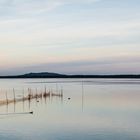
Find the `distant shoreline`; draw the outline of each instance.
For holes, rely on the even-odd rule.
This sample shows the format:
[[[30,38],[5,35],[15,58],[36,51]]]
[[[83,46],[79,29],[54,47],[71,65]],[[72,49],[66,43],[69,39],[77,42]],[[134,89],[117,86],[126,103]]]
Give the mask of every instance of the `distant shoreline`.
[[[140,74],[138,75],[133,74],[127,75],[124,74],[120,75],[67,75],[55,73],[43,72],[41,73],[30,73],[22,75],[4,76],[0,76],[0,79],[18,79],[23,78],[21,79],[28,78],[67,78],[65,79],[74,78],[80,79],[85,78],[95,78],[99,79],[104,78],[109,79],[113,78],[118,79],[140,79]]]

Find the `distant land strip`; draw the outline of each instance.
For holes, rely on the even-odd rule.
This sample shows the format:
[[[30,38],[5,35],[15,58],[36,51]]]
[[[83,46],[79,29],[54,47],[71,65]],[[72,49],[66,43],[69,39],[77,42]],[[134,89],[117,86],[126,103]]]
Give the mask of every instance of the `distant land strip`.
[[[136,75],[134,74],[124,75],[126,74],[118,75],[69,75],[54,73],[46,72],[42,72],[40,73],[29,73],[21,75],[16,75],[4,76],[0,76],[1,79],[5,79],[8,78],[6,79],[10,78],[8,79],[17,78],[129,78],[138,79],[140,78],[140,74]]]

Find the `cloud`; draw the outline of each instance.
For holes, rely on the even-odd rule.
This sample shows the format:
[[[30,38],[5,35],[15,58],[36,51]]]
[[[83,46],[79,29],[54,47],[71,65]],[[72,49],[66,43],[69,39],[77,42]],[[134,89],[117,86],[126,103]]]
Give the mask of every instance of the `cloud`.
[[[59,25],[52,23],[49,24],[47,20],[43,20],[27,19],[8,19],[10,20],[5,20],[0,22],[0,31],[1,29],[0,38],[0,45],[7,46],[37,46],[39,47],[43,45],[44,46],[51,46],[48,44],[54,44],[54,47],[55,46],[61,43],[59,42],[64,42],[63,46],[65,45],[70,47],[69,42],[72,42],[71,45],[77,45],[76,42],[82,42],[81,46],[83,46],[83,41],[85,46],[90,45],[92,45],[96,46],[103,45],[110,45],[114,43],[121,43],[119,44],[130,42],[132,39],[133,43],[135,43],[139,42],[137,38],[140,33],[139,31],[140,27],[140,21],[136,21],[114,22],[108,23],[110,22],[104,22],[104,24],[98,23],[99,24],[94,23],[92,26],[92,20],[91,23],[87,23],[84,21],[81,23],[73,23],[75,24],[70,23]]]
[[[105,66],[109,66],[108,71],[112,69],[115,71],[116,70],[112,67],[119,64],[122,68],[123,63],[120,64],[119,56],[123,60],[122,56],[127,56],[131,58],[135,58],[140,55],[139,39],[140,31],[139,9],[137,9],[128,2],[128,6],[118,9],[118,5],[115,4],[121,4],[121,0],[117,1],[109,1],[103,4],[101,3],[96,5],[96,3],[104,0],[0,0],[0,47],[0,54],[0,67],[7,68],[7,66],[12,67],[25,66],[32,65],[37,65],[41,63],[52,63],[55,65],[51,66],[50,64],[40,67],[36,68],[36,70],[44,70],[48,68],[52,71],[54,71],[55,67],[58,67],[57,63],[61,64],[61,72],[65,67],[65,72],[68,71],[84,70],[82,71],[94,70],[95,64],[97,72]],[[113,63],[107,59],[108,55],[110,60],[112,60],[112,57],[117,57],[117,59],[112,61]],[[106,62],[102,63],[101,58],[105,58]],[[81,65],[80,59],[85,64]],[[127,66],[128,62],[124,61]],[[67,63],[63,62],[67,59]],[[33,66],[32,69],[27,68],[27,70],[32,70]],[[110,4],[114,4],[113,6]],[[132,67],[132,61],[131,64]]]
[[[101,58],[96,60],[74,61],[60,62],[39,64],[24,66],[26,67],[22,66],[13,68],[11,66],[10,71],[6,70],[5,71],[5,72],[1,69],[0,74],[4,74],[3,73],[7,72],[7,74],[17,74],[32,72],[44,72],[46,71],[70,74],[124,74],[122,73],[129,74],[138,74],[140,70],[140,58],[139,56],[137,57],[115,57]]]
[[[17,15],[21,14],[22,15],[27,14],[25,15],[30,14],[35,14],[44,12],[48,11],[51,11],[57,8],[58,7],[65,5],[70,5],[68,4],[75,5],[84,4],[88,4],[99,1],[101,0],[85,0],[87,1],[83,0],[0,0],[0,11],[4,11],[8,13],[6,14],[12,14],[12,13]]]

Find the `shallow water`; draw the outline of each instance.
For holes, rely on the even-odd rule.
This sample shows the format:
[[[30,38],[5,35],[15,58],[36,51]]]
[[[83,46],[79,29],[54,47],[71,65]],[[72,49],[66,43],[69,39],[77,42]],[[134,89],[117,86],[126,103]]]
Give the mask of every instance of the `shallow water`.
[[[5,94],[7,91],[8,99],[13,98],[13,87],[16,94],[16,98],[21,97],[24,90],[25,94],[28,92],[28,88],[31,88],[33,93],[39,92],[37,93],[43,92],[45,87],[49,90],[55,92],[53,93],[58,93],[63,90],[63,98],[59,97],[54,97],[29,101],[22,102],[1,106],[0,107],[0,140],[78,140],[76,139],[83,140],[140,140],[140,80],[124,79],[0,79],[0,99],[3,100],[5,99]],[[24,112],[28,112],[33,110],[34,114],[27,114]]]

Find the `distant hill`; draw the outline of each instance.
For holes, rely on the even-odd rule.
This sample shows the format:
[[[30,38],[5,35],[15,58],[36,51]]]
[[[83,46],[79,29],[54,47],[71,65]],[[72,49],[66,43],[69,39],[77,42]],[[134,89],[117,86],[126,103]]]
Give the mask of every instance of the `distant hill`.
[[[35,77],[40,77],[38,78],[43,77],[41,78],[46,77],[56,77],[67,76],[63,74],[54,73],[46,72],[43,72],[39,73],[29,73],[22,75],[19,76],[26,77],[30,77],[28,78],[32,77],[30,78]]]
[[[42,72],[38,73],[29,73],[21,75],[5,76],[0,76],[0,78],[140,78],[140,75],[130,75],[132,74],[128,75],[68,75],[56,73],[46,72]]]

